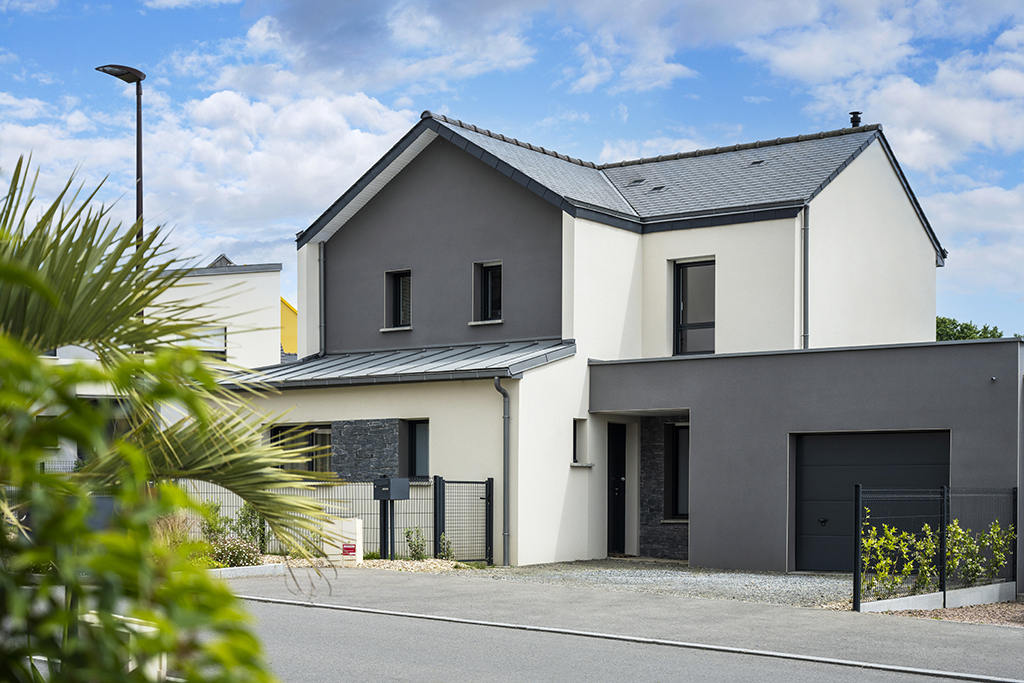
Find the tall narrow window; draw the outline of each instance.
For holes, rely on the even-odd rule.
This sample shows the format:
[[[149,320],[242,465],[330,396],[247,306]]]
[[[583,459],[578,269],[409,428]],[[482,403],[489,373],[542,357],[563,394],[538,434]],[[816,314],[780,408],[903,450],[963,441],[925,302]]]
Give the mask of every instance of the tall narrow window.
[[[689,511],[688,493],[689,489],[689,426],[666,424],[665,436],[666,440],[665,495],[665,518],[687,519]]]
[[[713,353],[715,348],[715,265],[713,261],[675,264],[675,325],[674,354]]]
[[[411,271],[398,271],[390,274],[391,280],[392,308],[391,327],[406,327],[411,326]]]
[[[495,265],[485,265],[481,267],[481,303],[480,320],[500,320],[502,316],[502,269],[501,264]]]

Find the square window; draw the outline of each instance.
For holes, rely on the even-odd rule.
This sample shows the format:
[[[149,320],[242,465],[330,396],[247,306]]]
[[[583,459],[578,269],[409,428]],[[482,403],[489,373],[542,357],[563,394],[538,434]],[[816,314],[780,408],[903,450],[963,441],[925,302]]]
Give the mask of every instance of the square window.
[[[304,460],[296,460],[284,466],[283,469],[289,469],[320,472],[331,472],[331,450],[332,440],[330,427],[325,425],[288,425],[272,427],[271,432],[271,443],[282,448],[304,450],[308,458]]]
[[[715,264],[712,260],[692,263],[677,263],[675,269],[674,324],[674,355],[715,352]]]

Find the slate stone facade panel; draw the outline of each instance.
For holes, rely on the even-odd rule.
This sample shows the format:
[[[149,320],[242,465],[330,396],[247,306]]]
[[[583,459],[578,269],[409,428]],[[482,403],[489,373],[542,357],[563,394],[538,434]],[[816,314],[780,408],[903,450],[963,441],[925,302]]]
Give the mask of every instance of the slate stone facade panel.
[[[640,424],[640,464],[639,495],[640,509],[639,556],[684,560],[688,560],[688,522],[665,522],[665,425],[687,421],[684,416],[642,417]]]
[[[399,464],[399,439],[400,419],[372,419],[366,420],[335,421],[331,423],[332,443],[331,468],[342,478],[349,481],[369,481],[377,478],[398,476]]]

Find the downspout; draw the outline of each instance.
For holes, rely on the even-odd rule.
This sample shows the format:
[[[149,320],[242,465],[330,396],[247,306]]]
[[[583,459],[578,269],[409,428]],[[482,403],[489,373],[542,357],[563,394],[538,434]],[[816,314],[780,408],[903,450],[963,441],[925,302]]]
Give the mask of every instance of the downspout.
[[[805,204],[803,208],[802,247],[803,254],[802,275],[803,321],[802,348],[805,350],[809,349],[809,285],[808,281],[809,269],[809,205]]]
[[[510,434],[509,393],[500,385],[500,378],[496,376],[494,380],[494,387],[503,395],[503,530],[502,534],[503,550],[503,566],[509,566],[510,528],[510,504],[509,500],[510,492]]]
[[[325,309],[325,276],[324,253],[324,241],[318,242],[318,295],[319,317],[319,349],[318,356],[323,357],[326,352],[326,332]]]

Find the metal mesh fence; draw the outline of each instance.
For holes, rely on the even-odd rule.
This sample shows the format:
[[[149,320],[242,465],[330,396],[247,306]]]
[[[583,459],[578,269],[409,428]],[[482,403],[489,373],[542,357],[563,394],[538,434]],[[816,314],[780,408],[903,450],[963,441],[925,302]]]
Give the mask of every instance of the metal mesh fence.
[[[861,519],[859,544],[860,554],[855,580],[860,586],[860,591],[855,590],[855,602],[899,597],[1013,580],[1016,574],[1016,489],[945,488],[939,489],[863,489],[857,511]]]
[[[445,506],[448,534],[453,546],[453,559],[464,561],[489,561],[487,538],[492,516],[487,510],[489,482],[443,482],[448,494],[448,500],[455,500],[454,507]],[[310,496],[324,504],[329,514],[339,517],[362,519],[364,554],[380,553],[380,501],[374,500],[373,482],[347,482],[336,486],[322,486],[310,491],[295,489],[278,489],[283,493]],[[426,542],[426,554],[435,555],[435,484],[432,480],[410,482],[410,499],[395,501],[394,539],[396,556],[407,558],[410,554],[405,531],[419,529]],[[192,480],[178,480],[178,484],[195,501],[219,504],[219,513],[234,523],[244,502],[240,497],[215,484]],[[266,549],[268,553],[284,553],[286,548],[265,527]],[[191,533],[195,539],[201,536],[202,525],[198,516],[192,513]]]

